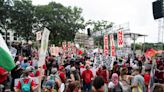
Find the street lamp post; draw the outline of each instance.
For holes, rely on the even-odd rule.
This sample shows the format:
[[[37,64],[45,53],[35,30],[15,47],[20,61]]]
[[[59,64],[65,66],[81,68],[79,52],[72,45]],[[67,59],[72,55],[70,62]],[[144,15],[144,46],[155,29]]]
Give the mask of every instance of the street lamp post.
[[[135,52],[136,48],[135,44],[138,37],[138,35],[136,34],[131,34],[131,37],[133,41],[133,59],[135,56]]]

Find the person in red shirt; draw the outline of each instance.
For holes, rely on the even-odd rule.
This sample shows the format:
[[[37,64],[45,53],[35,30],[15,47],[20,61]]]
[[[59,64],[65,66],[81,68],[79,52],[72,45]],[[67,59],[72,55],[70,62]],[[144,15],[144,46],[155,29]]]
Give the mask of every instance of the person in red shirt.
[[[3,92],[5,89],[5,85],[8,83],[6,81],[8,76],[8,72],[4,69],[1,67],[0,68],[0,84],[4,85]]]
[[[101,76],[104,80],[104,81],[107,85],[109,81],[109,74],[108,70],[107,70],[105,65],[103,65],[101,69],[100,67],[97,72],[96,71],[97,76]]]
[[[64,72],[64,66],[59,66],[59,70],[58,73],[61,79],[62,83],[65,83],[66,79],[66,74]]]
[[[144,83],[145,83],[146,88],[148,90],[149,81],[150,81],[150,70],[145,70],[145,74],[144,74]],[[147,91],[148,92],[148,91]]]
[[[36,87],[35,88],[35,83],[32,79],[28,77],[29,75],[29,71],[25,71],[23,74],[22,82],[23,80],[24,84],[26,84],[31,80],[32,80],[30,84],[30,89],[31,87],[30,91],[31,90],[30,92],[33,92]],[[22,84],[20,80],[19,79],[17,86],[16,84],[16,88],[15,91],[18,92],[22,91]]]
[[[88,65],[87,64],[86,68],[87,69],[82,72],[82,76],[84,88],[84,92],[91,92],[91,84],[93,76],[93,74],[91,70],[90,70]]]

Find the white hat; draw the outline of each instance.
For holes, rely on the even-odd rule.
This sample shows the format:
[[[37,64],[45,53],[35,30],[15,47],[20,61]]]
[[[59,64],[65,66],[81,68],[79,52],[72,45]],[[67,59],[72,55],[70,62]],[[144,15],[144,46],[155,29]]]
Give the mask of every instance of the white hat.
[[[75,71],[76,69],[77,68],[73,67],[72,66],[71,71]]]

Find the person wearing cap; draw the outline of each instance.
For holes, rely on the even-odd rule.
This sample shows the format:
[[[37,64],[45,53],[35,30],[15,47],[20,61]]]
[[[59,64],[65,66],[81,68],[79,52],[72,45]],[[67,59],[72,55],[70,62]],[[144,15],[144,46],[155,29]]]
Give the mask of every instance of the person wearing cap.
[[[29,92],[33,92],[37,87],[35,85],[34,79],[33,81],[30,77],[29,79],[29,71],[27,70],[26,69],[23,73],[22,78],[19,80],[17,86],[16,84],[15,92],[20,92],[21,91],[22,92],[23,88],[22,90],[22,85],[25,84],[31,83],[30,84],[30,89],[31,91]]]
[[[62,82],[59,75],[58,76],[58,72],[57,68],[52,68],[50,76],[47,77],[47,81],[51,80],[55,82],[53,83],[57,85],[54,85],[54,89],[58,91],[59,92],[60,92],[60,89]]]
[[[64,72],[64,66],[59,66],[59,70],[58,73],[61,79],[62,83],[65,83],[66,79],[66,76]]]
[[[91,71],[89,66],[87,64],[86,68],[87,69],[83,71],[82,74],[83,83],[84,87],[84,91],[87,92],[91,92],[91,87],[92,89],[91,84],[93,76],[93,75],[92,71]]]
[[[140,74],[140,70],[138,66],[136,65],[134,66],[133,67],[133,74],[134,76],[132,82],[131,89],[132,87],[132,92],[146,92],[146,88],[144,83],[144,79],[142,75]]]
[[[53,88],[55,83],[54,82],[53,80],[48,80],[47,82],[46,80],[45,89],[44,87],[44,92],[58,92]]]
[[[71,69],[70,78],[68,81],[72,82],[75,81],[80,81],[80,76],[76,70],[77,69],[73,66],[74,67],[71,67],[70,71]]]

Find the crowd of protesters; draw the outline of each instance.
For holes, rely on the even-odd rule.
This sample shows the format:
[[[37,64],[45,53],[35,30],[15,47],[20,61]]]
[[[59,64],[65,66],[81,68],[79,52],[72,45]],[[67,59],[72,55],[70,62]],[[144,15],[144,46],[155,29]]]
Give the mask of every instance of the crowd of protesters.
[[[37,92],[41,86],[41,92],[149,92],[149,90],[152,92],[164,92],[164,85],[163,87],[164,81],[164,59],[160,57],[155,58],[156,65],[155,69],[155,73],[153,77],[154,82],[153,82],[153,87],[149,88],[151,80],[151,71],[152,67],[153,59],[147,58],[143,55],[144,56],[136,56],[132,60],[132,56],[118,58],[114,61],[112,69],[108,69],[106,65],[99,65],[99,67],[94,68],[94,58],[95,53],[91,58],[87,54],[83,56],[79,55],[67,55],[63,56],[60,52],[59,56],[52,56],[49,52],[46,57],[45,63],[42,67],[38,67],[39,59],[38,54],[36,50],[30,51],[24,49],[27,51],[22,51],[27,54],[17,54],[15,58],[16,67],[10,72],[8,72],[1,67],[0,68],[0,92],[4,92],[5,90],[10,89],[9,92]],[[37,77],[38,81],[34,80],[33,77]],[[14,80],[19,79],[17,83]],[[43,74],[41,69],[43,68]],[[40,77],[42,81],[39,81]]]

